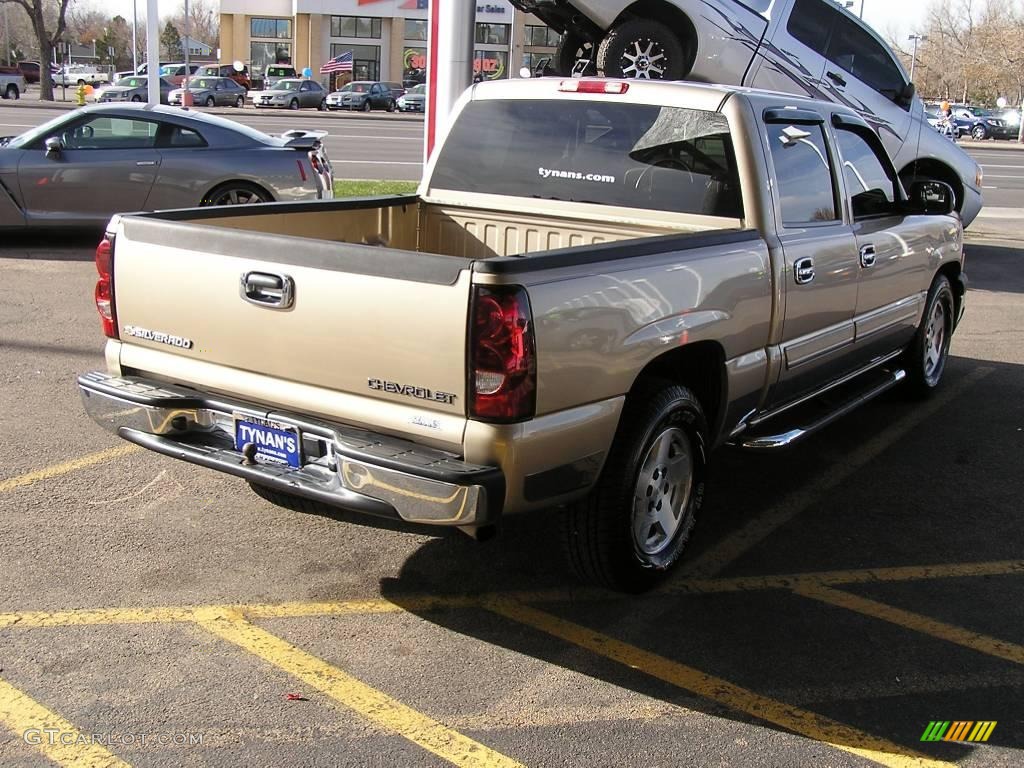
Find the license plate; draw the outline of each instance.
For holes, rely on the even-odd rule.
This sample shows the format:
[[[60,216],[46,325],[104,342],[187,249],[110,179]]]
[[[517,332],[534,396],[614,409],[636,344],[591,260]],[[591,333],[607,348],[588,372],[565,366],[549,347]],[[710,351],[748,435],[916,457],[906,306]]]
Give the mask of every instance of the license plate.
[[[235,449],[241,452],[247,444],[252,444],[255,448],[256,461],[286,465],[296,469],[301,466],[301,443],[298,429],[291,425],[246,414],[234,414],[235,430]]]

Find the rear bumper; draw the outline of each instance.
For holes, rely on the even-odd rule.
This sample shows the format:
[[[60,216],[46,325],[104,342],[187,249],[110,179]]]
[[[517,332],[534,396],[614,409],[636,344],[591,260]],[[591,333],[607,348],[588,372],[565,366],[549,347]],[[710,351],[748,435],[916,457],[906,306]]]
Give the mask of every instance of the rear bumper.
[[[230,474],[267,487],[351,511],[418,524],[479,527],[495,523],[500,516],[505,495],[505,479],[499,468],[465,463],[452,454],[396,438],[225,399],[183,387],[132,377],[116,377],[97,372],[79,376],[78,383],[85,410],[97,423],[126,440],[162,454]],[[278,464],[248,463],[234,445],[234,415],[240,413],[285,422],[300,429],[305,464],[299,470]]]

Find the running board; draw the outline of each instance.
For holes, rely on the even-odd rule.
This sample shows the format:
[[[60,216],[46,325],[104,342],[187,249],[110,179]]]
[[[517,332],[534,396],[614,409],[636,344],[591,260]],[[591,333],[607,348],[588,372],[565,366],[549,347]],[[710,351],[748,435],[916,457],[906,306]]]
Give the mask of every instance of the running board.
[[[732,446],[754,451],[768,451],[789,447],[803,439],[818,432],[855,409],[894,387],[907,377],[903,369],[879,369],[874,376],[867,376],[871,381],[868,385],[850,394],[840,402],[830,405],[822,412],[823,404],[812,401],[807,406],[796,409],[798,413],[791,414],[787,421],[802,424],[785,431],[772,434],[745,434],[728,443]]]

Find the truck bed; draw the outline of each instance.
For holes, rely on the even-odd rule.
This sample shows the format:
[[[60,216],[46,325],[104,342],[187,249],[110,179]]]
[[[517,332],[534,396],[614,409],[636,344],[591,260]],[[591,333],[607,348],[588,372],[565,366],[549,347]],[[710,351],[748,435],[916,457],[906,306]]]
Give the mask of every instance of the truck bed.
[[[474,195],[475,207],[454,199],[432,200],[409,195],[353,199],[313,204],[287,204],[255,207],[243,210],[220,208],[204,210],[174,211],[149,215],[154,218],[247,232],[309,238],[323,241],[378,245],[400,250],[476,259],[526,255],[546,251],[664,235],[741,228],[742,222],[737,219],[633,210],[609,212],[608,206],[571,204],[572,213],[561,213],[557,201],[524,201],[511,210],[507,199],[494,196],[493,207],[478,206],[483,195]]]

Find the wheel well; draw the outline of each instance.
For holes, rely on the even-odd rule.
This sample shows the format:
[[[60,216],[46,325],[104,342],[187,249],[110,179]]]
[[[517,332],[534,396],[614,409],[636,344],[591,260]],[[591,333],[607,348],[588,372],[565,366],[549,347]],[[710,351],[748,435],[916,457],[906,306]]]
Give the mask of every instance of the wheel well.
[[[956,200],[956,211],[962,210],[965,195],[963,182],[955,172],[948,166],[940,162],[931,160],[919,160],[907,165],[900,173],[900,177],[906,187],[911,179],[932,179],[949,184],[953,190]]]
[[[959,279],[962,272],[962,267],[960,262],[952,262],[942,265],[937,274],[945,276],[949,281],[953,290],[956,302],[956,306],[954,316],[954,324],[960,315],[960,311],[964,301],[964,285]]]
[[[225,187],[235,185],[252,187],[257,189],[268,197],[270,201],[276,202],[274,195],[264,186],[255,182],[243,179],[232,179],[218,183],[211,188],[200,198],[204,201],[208,200],[213,197],[216,192]]]
[[[668,380],[686,387],[694,392],[704,411],[711,433],[709,438],[712,442],[721,429],[720,420],[724,418],[724,405],[727,395],[727,386],[725,374],[725,352],[718,343],[711,341],[693,343],[673,350],[653,359],[638,375],[631,390],[631,395],[646,387],[653,380]]]
[[[663,23],[675,32],[687,51],[687,60],[685,64],[685,72],[690,73],[696,60],[698,42],[696,28],[691,20],[682,10],[672,3],[661,0],[638,0],[626,8],[615,23],[627,18],[639,18],[653,20]]]

